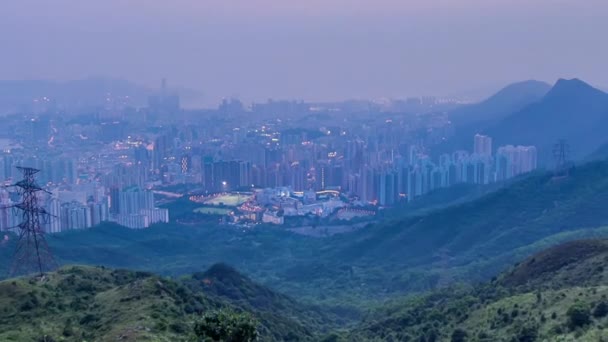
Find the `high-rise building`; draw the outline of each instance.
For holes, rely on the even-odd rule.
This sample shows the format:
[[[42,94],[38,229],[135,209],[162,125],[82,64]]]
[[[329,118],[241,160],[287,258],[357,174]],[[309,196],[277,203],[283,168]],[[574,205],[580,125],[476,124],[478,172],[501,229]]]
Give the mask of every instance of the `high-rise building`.
[[[102,201],[98,202],[91,202],[88,204],[91,214],[92,225],[94,226],[109,220],[109,213],[108,208],[107,201]]]
[[[150,224],[148,215],[138,214],[130,214],[126,215],[120,215],[116,218],[116,222],[120,225],[128,228],[135,229],[143,229],[149,227]]]
[[[84,229],[92,227],[92,222],[91,211],[89,207],[81,203],[75,202],[69,202],[61,205],[61,213],[60,217],[61,223],[61,231],[69,230]]]
[[[150,110],[162,114],[174,114],[180,111],[180,99],[179,95],[175,93],[171,93],[168,88],[166,79],[162,79],[160,92],[157,94],[148,98],[148,105]]]
[[[45,228],[47,233],[56,233],[61,232],[61,213],[62,213],[60,200],[54,193],[49,199],[47,203],[48,211],[50,215],[48,219],[48,223],[47,223]]]
[[[492,138],[488,136],[479,134],[476,134],[474,138],[474,154],[478,156],[482,156],[491,157],[492,155]]]
[[[20,221],[16,213],[11,207],[14,203],[10,198],[8,191],[1,189],[0,192],[0,231],[11,229],[17,226]]]
[[[169,211],[168,209],[160,208],[155,208],[151,209],[142,209],[140,212],[141,215],[144,215],[148,217],[148,222],[149,224],[160,223],[168,223],[169,221]]]
[[[154,209],[154,197],[152,192],[139,189],[128,189],[130,190],[120,191],[119,196],[119,213],[122,215],[135,214],[139,214],[142,209]]]
[[[112,214],[119,214],[120,208],[120,189],[116,187],[114,187],[110,189],[110,205],[109,212]]]
[[[537,150],[535,146],[518,146],[509,145],[500,147],[497,151],[496,166],[497,179],[502,180],[508,179],[515,176],[535,170],[537,167]]]

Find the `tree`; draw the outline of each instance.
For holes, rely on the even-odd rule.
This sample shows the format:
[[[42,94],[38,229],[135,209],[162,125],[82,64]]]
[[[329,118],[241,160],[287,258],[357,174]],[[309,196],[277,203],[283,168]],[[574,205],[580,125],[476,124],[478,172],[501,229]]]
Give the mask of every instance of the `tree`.
[[[538,328],[536,325],[532,324],[527,324],[520,328],[517,338],[517,341],[522,342],[533,342],[537,340],[538,336]]]
[[[256,320],[246,313],[238,313],[225,310],[221,310],[204,314],[202,318],[195,326],[194,333],[198,342],[212,342],[216,341],[227,342],[250,342],[257,341],[259,336],[257,328],[258,324]]]
[[[593,312],[593,316],[596,318],[602,318],[608,315],[608,304],[604,301],[603,301],[596,305],[596,306]]]
[[[467,332],[461,329],[455,329],[452,334],[451,337],[451,342],[464,342],[466,341],[468,336]]]
[[[585,303],[581,302],[577,302],[568,309],[567,314],[568,319],[568,323],[571,329],[575,329],[589,324],[591,320],[590,315],[590,311],[589,306]]]

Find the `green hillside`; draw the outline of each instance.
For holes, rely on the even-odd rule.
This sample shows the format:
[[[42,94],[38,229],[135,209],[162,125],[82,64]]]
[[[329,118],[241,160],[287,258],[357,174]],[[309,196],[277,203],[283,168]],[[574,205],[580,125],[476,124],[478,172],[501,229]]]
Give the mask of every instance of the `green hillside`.
[[[200,292],[229,303],[241,309],[251,312],[255,312],[262,324],[262,331],[277,340],[297,340],[303,336],[312,337],[321,333],[325,333],[338,326],[345,326],[359,317],[353,316],[353,312],[346,312],[337,308],[331,308],[302,304],[287,296],[273,291],[268,288],[254,282],[231,267],[224,264],[216,264],[205,272],[195,274],[181,279],[182,283],[196,293]]]
[[[2,309],[0,316],[0,341],[39,341],[45,337],[60,340],[76,341],[91,340],[112,341],[121,339],[127,341],[151,340],[166,341],[178,340],[188,333],[194,317],[182,320],[178,318],[185,316],[184,308],[187,304],[199,307],[211,308],[215,305],[207,298],[200,296],[180,296],[176,284],[147,273],[112,270],[93,267],[67,267],[47,275],[42,281],[32,277],[8,280],[0,283],[0,301]]]
[[[192,226],[175,223],[154,226],[145,230],[131,230],[110,224],[83,231],[73,231],[48,236],[49,244],[60,264],[85,264],[148,271],[171,276],[191,274],[210,267],[216,263],[226,263],[247,274],[255,281],[298,299],[315,300],[348,311],[353,306],[365,307],[367,302],[381,300],[397,294],[426,290],[460,281],[484,281],[496,275],[506,267],[538,251],[562,242],[593,237],[608,237],[608,215],[603,207],[608,200],[608,161],[599,161],[580,166],[572,170],[569,178],[555,179],[551,174],[540,171],[487,193],[488,189],[463,188],[452,193],[438,192],[435,209],[426,210],[415,205],[401,207],[402,213],[388,212],[380,221],[359,231],[323,238],[299,236],[280,228],[266,227],[244,230],[212,223]],[[7,269],[14,240],[0,243],[0,268]]]
[[[608,273],[602,265],[608,258],[608,242],[604,240],[586,240],[564,244],[532,256],[491,283],[470,287],[452,287],[419,296],[414,296],[386,306],[371,315],[357,328],[343,336],[336,335],[335,340],[354,341],[537,341],[608,341]]]
[[[556,179],[549,173],[539,173],[473,201],[456,205],[421,216],[392,221],[354,233],[337,241],[331,255],[331,260],[348,260],[354,268],[373,263],[386,269],[432,269],[436,283],[442,277],[484,279],[496,274],[506,266],[534,252],[560,242],[590,236],[606,236],[606,228],[596,228],[608,225],[608,215],[603,208],[603,203],[608,200],[608,162],[603,161],[588,164],[573,170],[568,178]]]
[[[288,297],[276,293],[250,281],[233,270],[229,271],[232,277],[241,280],[232,287],[221,286],[223,293],[210,290],[219,284],[201,287],[195,286],[198,275],[182,280],[169,280],[150,273],[108,269],[103,267],[68,266],[48,274],[44,278],[28,277],[10,279],[0,282],[0,341],[195,341],[195,326],[204,316],[219,310],[230,312],[249,312],[262,341],[314,341],[320,333],[332,327],[336,320],[314,308],[302,305]],[[232,290],[238,292],[242,291],[254,302],[244,303],[237,298],[225,294]],[[225,266],[217,265],[204,274],[206,280],[210,272],[216,273]]]

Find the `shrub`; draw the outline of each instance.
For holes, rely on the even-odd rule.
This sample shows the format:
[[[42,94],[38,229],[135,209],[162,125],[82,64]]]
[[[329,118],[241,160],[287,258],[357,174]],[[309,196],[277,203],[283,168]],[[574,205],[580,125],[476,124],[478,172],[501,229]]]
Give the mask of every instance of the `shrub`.
[[[243,313],[238,313],[222,310],[203,315],[202,319],[195,325],[194,332],[198,341],[202,341],[206,342],[211,341],[234,342],[247,342],[256,341],[259,335],[257,328],[258,324],[250,315]]]
[[[577,302],[568,309],[567,313],[569,328],[574,329],[584,326],[590,323],[591,319],[590,318],[590,311],[588,305],[582,302]]]
[[[169,326],[172,332],[179,334],[183,334],[187,332],[188,328],[187,327],[184,323],[177,322],[175,323],[171,323]]]
[[[451,337],[451,342],[466,342],[468,336],[467,332],[461,329],[455,329],[452,334]]]
[[[603,302],[598,303],[594,309],[593,314],[594,317],[597,318],[601,318],[606,316],[607,314],[608,316],[608,303],[604,302],[606,301],[601,301]]]
[[[538,330],[537,326],[531,324],[527,324],[522,327],[518,332],[517,341],[522,342],[533,342],[537,340],[538,336]]]

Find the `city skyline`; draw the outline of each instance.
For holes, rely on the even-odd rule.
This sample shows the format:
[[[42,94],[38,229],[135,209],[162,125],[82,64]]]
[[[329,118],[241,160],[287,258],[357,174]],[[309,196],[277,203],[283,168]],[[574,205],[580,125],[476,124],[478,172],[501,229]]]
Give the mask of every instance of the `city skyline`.
[[[346,6],[346,1],[313,2],[297,5],[268,0],[261,4],[184,1],[170,3],[149,1],[86,3],[67,0],[52,3],[31,0],[7,3],[0,19],[0,43],[7,52],[5,66],[0,68],[3,79],[75,79],[96,75],[128,79],[155,88],[160,77],[166,76],[175,84],[203,92],[205,104],[217,103],[221,98],[236,96],[246,101],[260,101],[269,98],[293,98],[316,101],[425,95],[486,95],[509,82],[530,79],[552,82],[558,78],[581,77],[598,86],[608,86],[608,80],[596,72],[608,55],[608,49],[590,37],[608,28],[604,19],[608,6],[599,1],[574,2],[564,1],[497,1],[490,3],[474,0],[455,3],[450,1],[412,2],[383,1],[373,6],[359,0]],[[7,32],[19,32],[18,37]]]

